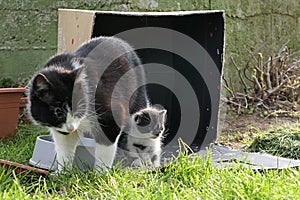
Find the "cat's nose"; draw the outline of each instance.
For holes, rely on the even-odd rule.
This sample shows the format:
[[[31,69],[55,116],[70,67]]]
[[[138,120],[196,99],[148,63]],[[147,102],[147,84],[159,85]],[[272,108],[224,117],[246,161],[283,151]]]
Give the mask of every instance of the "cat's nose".
[[[75,127],[72,125],[68,125],[67,127],[67,131],[70,132],[74,132],[75,131]]]

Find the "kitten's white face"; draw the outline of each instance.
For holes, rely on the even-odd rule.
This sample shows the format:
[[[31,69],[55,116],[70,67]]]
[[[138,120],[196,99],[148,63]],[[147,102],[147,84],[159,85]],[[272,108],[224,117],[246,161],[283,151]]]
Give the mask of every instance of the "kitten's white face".
[[[133,124],[134,124],[132,133],[129,134],[133,136],[140,138],[150,138],[154,139],[158,138],[162,136],[165,130],[166,115],[167,111],[163,109],[164,110],[160,110],[158,109],[153,107],[149,107],[141,110],[138,112],[133,114],[132,116],[132,120]]]

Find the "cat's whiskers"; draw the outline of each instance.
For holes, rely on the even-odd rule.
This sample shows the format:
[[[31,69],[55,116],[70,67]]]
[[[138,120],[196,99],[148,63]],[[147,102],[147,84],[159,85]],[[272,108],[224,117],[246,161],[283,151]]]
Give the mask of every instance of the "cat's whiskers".
[[[91,125],[99,125],[99,124],[101,125],[97,119],[101,117],[104,114],[100,114],[95,111],[89,110],[87,110],[85,114],[81,117],[79,119],[79,123],[80,123],[84,120],[88,120]]]

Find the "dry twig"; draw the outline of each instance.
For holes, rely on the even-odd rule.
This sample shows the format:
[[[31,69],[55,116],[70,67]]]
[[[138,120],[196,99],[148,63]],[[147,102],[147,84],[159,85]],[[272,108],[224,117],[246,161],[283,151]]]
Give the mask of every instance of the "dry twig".
[[[268,57],[268,59],[264,62],[262,53],[258,53],[257,57],[254,56],[253,52],[249,52],[251,57],[244,68],[239,67],[235,61],[233,56],[230,57],[232,63],[237,72],[239,81],[242,87],[242,92],[236,92],[233,88],[231,80],[228,81],[223,77],[224,86],[229,93],[226,99],[226,102],[236,108],[238,113],[240,113],[242,109],[251,109],[249,110],[260,108],[272,112],[279,106],[276,106],[278,101],[286,101],[298,104],[300,103],[300,57],[299,59],[300,52],[291,53],[289,49],[285,44],[279,51],[278,55]],[[255,66],[250,67],[250,60],[255,60]],[[247,75],[247,72],[251,74],[252,79]]]

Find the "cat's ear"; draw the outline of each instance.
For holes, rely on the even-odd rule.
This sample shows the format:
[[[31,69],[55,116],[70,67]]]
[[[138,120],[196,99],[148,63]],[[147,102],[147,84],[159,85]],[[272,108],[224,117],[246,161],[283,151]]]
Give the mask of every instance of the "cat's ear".
[[[73,57],[71,61],[73,69],[77,70],[78,69],[82,68],[84,65],[84,59],[79,57],[74,57],[74,59]]]
[[[49,104],[52,100],[51,92],[50,91],[52,87],[52,85],[49,81],[46,76],[40,73],[41,74],[37,74],[33,81],[33,94],[39,99],[43,102],[47,103]]]
[[[74,80],[77,80],[81,82],[81,81],[85,76],[84,69],[85,65],[84,64],[84,60],[81,58],[77,58],[77,57],[72,59],[72,65],[74,69],[72,72],[73,76],[74,76]]]
[[[33,81],[33,87],[36,91],[40,92],[38,91],[42,91],[49,90],[52,86],[52,85],[49,81],[46,76],[40,73],[38,74],[37,74]]]

